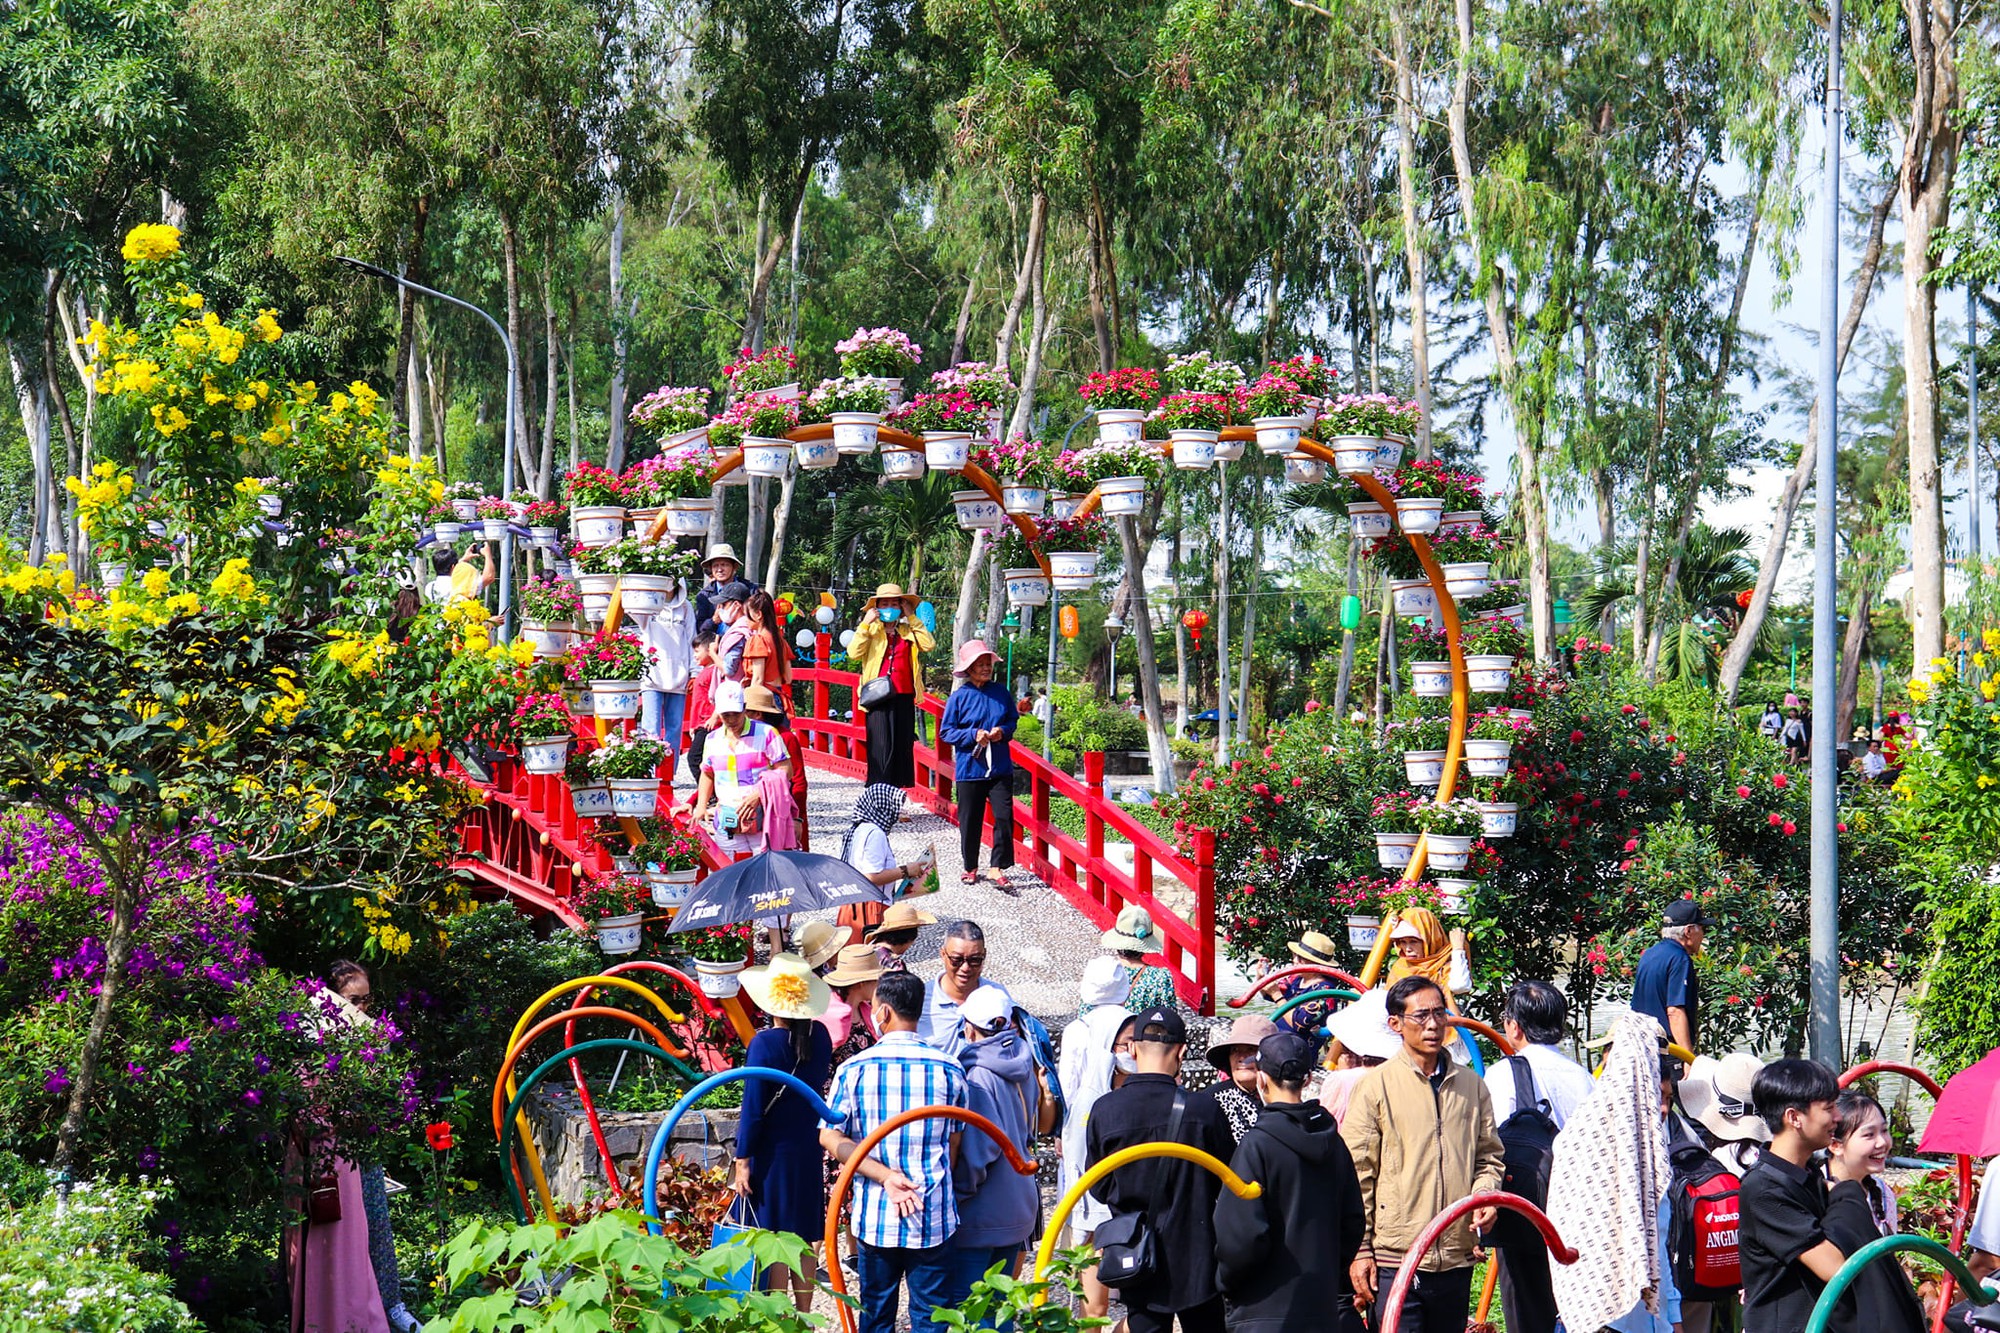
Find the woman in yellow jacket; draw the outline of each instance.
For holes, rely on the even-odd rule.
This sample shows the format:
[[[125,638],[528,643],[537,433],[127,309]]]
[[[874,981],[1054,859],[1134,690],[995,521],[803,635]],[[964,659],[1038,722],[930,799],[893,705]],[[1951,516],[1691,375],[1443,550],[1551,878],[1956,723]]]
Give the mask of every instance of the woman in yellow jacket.
[[[864,713],[868,756],[867,781],[908,789],[916,784],[913,759],[916,702],[923,689],[921,654],[936,647],[932,636],[913,615],[918,599],[893,583],[880,584],[847,649],[859,667],[856,708]],[[864,693],[881,696],[866,704],[861,700]],[[887,690],[873,684],[879,679],[887,680]]]

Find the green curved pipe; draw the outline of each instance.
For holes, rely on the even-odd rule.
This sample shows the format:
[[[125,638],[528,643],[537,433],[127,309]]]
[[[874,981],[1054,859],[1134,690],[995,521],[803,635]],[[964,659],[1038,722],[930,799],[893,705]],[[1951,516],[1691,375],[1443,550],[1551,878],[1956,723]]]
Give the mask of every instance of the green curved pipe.
[[[1343,988],[1326,988],[1303,993],[1288,1000],[1276,1008],[1269,1016],[1273,1021],[1294,1009],[1307,1003],[1322,1000],[1338,999],[1352,1002],[1361,998],[1355,991]]]
[[[1892,1234],[1870,1243],[1849,1257],[1819,1297],[1807,1326],[1806,1333],[1825,1333],[1839,1299],[1867,1265],[1876,1259],[1898,1251],[1919,1252],[1944,1267],[1961,1285],[1966,1294],[1977,1304],[1986,1304],[2000,1298],[2000,1291],[1981,1284],[1958,1255],[1943,1244],[1928,1237],[1906,1234]]]
[[[524,1225],[528,1222],[527,1205],[521,1193],[521,1184],[514,1171],[505,1169],[505,1165],[513,1160],[513,1139],[520,1110],[530,1091],[559,1066],[572,1058],[595,1049],[617,1049],[639,1053],[676,1064],[665,1052],[652,1044],[628,1038],[599,1038],[567,1047],[537,1066],[522,1083],[506,1109],[499,1146],[503,1169],[513,1187],[515,1211],[518,1222]]]

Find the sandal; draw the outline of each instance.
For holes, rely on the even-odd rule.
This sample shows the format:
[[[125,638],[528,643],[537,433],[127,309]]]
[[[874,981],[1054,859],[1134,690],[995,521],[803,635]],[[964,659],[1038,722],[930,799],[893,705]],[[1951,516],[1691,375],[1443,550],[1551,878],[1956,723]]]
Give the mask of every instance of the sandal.
[[[969,886],[975,884],[978,879],[978,875],[976,871],[972,870],[966,870],[961,877],[961,884]]]
[[[987,878],[989,883],[997,887],[1003,887],[1009,884],[1010,878],[1004,870],[995,868],[989,870]]]

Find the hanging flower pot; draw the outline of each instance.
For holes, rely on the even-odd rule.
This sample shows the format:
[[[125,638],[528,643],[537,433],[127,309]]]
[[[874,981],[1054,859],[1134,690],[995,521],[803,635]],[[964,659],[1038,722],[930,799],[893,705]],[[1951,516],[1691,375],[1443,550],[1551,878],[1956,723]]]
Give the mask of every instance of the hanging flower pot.
[[[1378,864],[1385,869],[1399,870],[1407,867],[1412,859],[1419,834],[1412,832],[1378,832],[1373,835],[1377,849]]]
[[[1511,837],[1516,834],[1518,823],[1518,802],[1483,802],[1478,804],[1481,818],[1483,836],[1489,838]]]
[[[1138,409],[1100,409],[1096,415],[1097,436],[1099,444],[1129,443],[1143,438],[1145,411]]]
[[[1512,622],[1517,628],[1526,629],[1528,610],[1526,604],[1516,604],[1511,606],[1483,613],[1478,618],[1482,620],[1506,620]]]
[[[1434,498],[1410,497],[1397,500],[1396,506],[1398,527],[1407,535],[1423,535],[1435,532],[1441,519],[1443,500]]]
[[[994,500],[982,490],[955,491],[952,497],[960,527],[968,531],[994,528],[1000,525],[1004,517],[1001,503]]]
[[[545,622],[524,620],[521,627],[523,636],[531,645],[535,657],[544,660],[562,656],[568,651],[575,638],[575,628],[571,622]]]
[[[638,680],[593,680],[589,682],[594,716],[611,720],[621,720],[636,717],[640,710],[642,682]]]
[[[1350,949],[1364,953],[1373,949],[1379,935],[1381,921],[1378,916],[1366,915],[1351,915],[1346,918],[1346,927]]]
[[[1003,486],[1003,506],[1006,513],[1012,515],[1041,516],[1046,510],[1049,493],[1043,488],[1010,482]]]
[[[1441,537],[1462,531],[1474,529],[1482,523],[1484,517],[1482,511],[1448,511],[1443,514],[1436,534]]]
[[[670,576],[627,573],[619,576],[619,590],[621,610],[640,620],[648,620],[663,610],[672,600],[679,586],[679,579]]]
[[[790,441],[778,438],[746,435],[743,440],[743,470],[748,476],[781,479],[786,476],[793,454],[793,447]]]
[[[1438,870],[1463,870],[1468,863],[1474,838],[1466,836],[1427,834],[1427,867]]]
[[[1284,461],[1284,475],[1286,483],[1304,485],[1316,484],[1325,481],[1327,466],[1324,461],[1304,453],[1287,454]]]
[[[1404,618],[1429,617],[1436,618],[1440,612],[1435,591],[1427,579],[1389,580],[1395,613]]]
[[[481,518],[480,523],[483,539],[488,542],[497,543],[507,540],[509,525],[508,520],[501,518]]]
[[[1465,741],[1465,760],[1468,770],[1474,777],[1487,778],[1501,778],[1507,775],[1513,742],[1509,740],[1481,739],[1474,738]]]
[[[607,615],[612,594],[616,587],[620,576],[616,574],[581,574],[576,576],[586,618],[594,623],[601,623]]]
[[[662,510],[660,506],[627,509],[627,518],[633,533],[642,543],[650,542],[652,530]]]
[[[1256,432],[1256,439],[1260,452],[1268,456],[1282,456],[1297,451],[1306,422],[1303,416],[1254,417],[1252,424]]]
[[[535,547],[542,549],[553,549],[558,539],[558,529],[553,526],[536,525],[530,527],[529,532],[531,541]]]
[[[1375,452],[1373,440],[1367,440],[1362,443],[1352,443],[1358,437],[1339,437],[1329,445],[1335,456],[1335,467],[1340,474],[1349,476],[1372,475]]]
[[[651,900],[656,907],[672,910],[685,905],[699,874],[698,870],[662,871],[648,868],[644,873],[651,895]]]
[[[263,516],[274,520],[281,517],[284,506],[284,499],[282,495],[270,493],[263,493],[256,496],[256,501]]]
[[[1100,552],[1048,552],[1054,588],[1061,591],[1074,591],[1087,590],[1094,584]]]
[[[1042,606],[1047,604],[1050,596],[1050,578],[1038,568],[1011,568],[1003,571],[1007,595],[1011,606]]]
[[[651,817],[656,813],[660,781],[657,777],[613,778],[607,780],[614,812],[619,817],[642,818]]]
[[[855,378],[859,386],[882,389],[888,396],[888,407],[893,408],[901,406],[904,400],[904,380],[899,377],[863,376]]]
[[[884,447],[881,452],[882,467],[885,478],[892,480],[911,481],[919,480],[926,474],[927,458],[926,452],[901,448]]]
[[[547,775],[558,774],[563,771],[571,738],[567,736],[525,738],[520,744],[520,756],[525,772],[535,775]]]
[[[1445,750],[1413,750],[1403,752],[1407,780],[1414,786],[1435,786],[1441,783],[1446,755]]]
[[[444,546],[454,546],[462,539],[463,523],[451,521],[439,521],[433,525],[433,534],[438,544]]]
[[[1443,566],[1448,592],[1457,602],[1484,596],[1491,588],[1489,561],[1451,563]]]
[[[713,499],[708,497],[671,500],[665,507],[668,533],[675,536],[704,536],[709,532],[714,508]]]
[[[1449,696],[1452,689],[1452,667],[1450,661],[1418,661],[1411,664],[1411,691],[1414,696],[1432,698]]]
[[[99,566],[100,582],[103,588],[108,591],[122,586],[127,578],[128,562],[116,561],[101,562]]]
[[[1175,466],[1183,470],[1206,470],[1215,464],[1219,431],[1184,428],[1171,430],[1169,434]]]
[[[704,994],[714,999],[727,999],[737,995],[741,988],[740,975],[748,965],[744,959],[735,959],[721,962],[697,958],[694,962],[699,987]]]
[[[1465,910],[1465,897],[1473,889],[1473,881],[1464,879],[1444,877],[1433,881],[1438,891],[1440,912],[1445,915],[1462,915]]]
[[[574,814],[581,818],[591,818],[609,816],[613,808],[609,789],[601,784],[572,785],[570,789]]]
[[[449,502],[454,513],[460,522],[467,524],[477,521],[479,497],[452,497]]]
[[[1374,459],[1374,466],[1377,473],[1388,474],[1393,473],[1401,464],[1407,441],[1401,437],[1385,436],[1379,438]]]
[[[1352,534],[1357,537],[1371,539],[1385,537],[1393,534],[1395,526],[1394,518],[1381,504],[1371,501],[1350,503],[1346,508]]]
[[[874,451],[878,445],[881,414],[870,412],[836,412],[830,414],[834,444],[839,454],[849,456],[860,456]]]
[[[1474,654],[1466,658],[1470,690],[1476,693],[1503,693],[1510,687],[1512,669],[1514,660],[1512,656],[1501,654]]]
[[[1242,437],[1230,438],[1226,435],[1219,435],[1214,456],[1217,462],[1239,461],[1244,455],[1247,443]]]
[[[838,462],[841,455],[836,442],[830,439],[795,442],[793,447],[800,468],[806,470],[819,470],[830,469]]]
[[[1521,721],[1532,722],[1533,718],[1533,713],[1531,709],[1510,708],[1504,711],[1508,718]]]
[[[972,438],[970,432],[954,431],[921,431],[925,459],[930,470],[944,472],[961,472],[968,462]]]
[[[621,539],[624,532],[625,509],[615,506],[582,506],[573,509],[571,515],[572,532],[577,545],[585,547],[599,547],[609,545]]]
[[[1048,511],[1051,516],[1062,521],[1073,516],[1082,503],[1084,496],[1061,491],[1051,491],[1048,495]]]
[[[596,934],[599,947],[602,953],[613,956],[632,954],[639,949],[643,933],[643,913],[601,918],[596,923]]]
[[[1137,515],[1143,512],[1147,488],[1147,479],[1137,476],[1106,477],[1098,482],[1097,487],[1103,512],[1108,515]]]
[[[988,408],[985,420],[987,440],[997,443],[1002,440],[1005,423],[1005,414],[998,406]]]

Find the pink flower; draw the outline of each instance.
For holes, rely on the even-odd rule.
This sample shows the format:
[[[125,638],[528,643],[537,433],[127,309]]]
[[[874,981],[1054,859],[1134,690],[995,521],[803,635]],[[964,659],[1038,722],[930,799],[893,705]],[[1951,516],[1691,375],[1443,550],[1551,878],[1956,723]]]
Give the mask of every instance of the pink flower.
[[[1737,796],[1742,799],[1748,799],[1751,794],[1751,788],[1746,785],[1739,785],[1736,789]]]
[[[1786,775],[1780,773],[1774,775],[1772,781],[1774,788],[1783,789],[1788,786],[1788,779]]]
[[[1786,836],[1790,836],[1796,833],[1797,827],[1795,823],[1789,820],[1782,823],[1782,831]]]
[[[1767,817],[1769,825],[1774,827],[1778,826],[1783,822],[1781,816],[1775,812],[1770,812]]]

